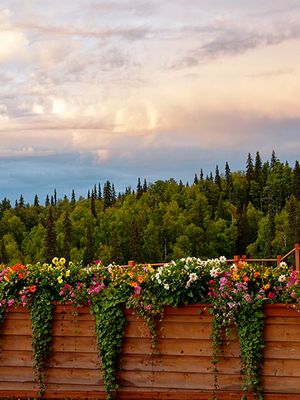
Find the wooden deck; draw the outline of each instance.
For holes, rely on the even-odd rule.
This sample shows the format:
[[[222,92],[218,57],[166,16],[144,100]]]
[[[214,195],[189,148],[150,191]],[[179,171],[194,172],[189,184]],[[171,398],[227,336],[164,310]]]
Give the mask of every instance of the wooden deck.
[[[144,400],[148,399],[165,400],[199,400],[210,399],[214,385],[211,361],[212,348],[211,333],[211,317],[201,304],[176,309],[168,308],[159,333],[159,344],[160,356],[151,356],[151,340],[148,330],[143,321],[132,315],[130,311],[126,311],[127,325],[119,378],[120,383],[119,400]],[[55,310],[53,325],[53,352],[48,364],[47,373],[47,390],[44,398],[105,398],[101,368],[94,332],[94,321],[87,307],[79,307],[77,316],[72,315],[72,307],[58,305]],[[300,313],[279,305],[266,306],[265,349],[265,359],[263,373],[266,400],[300,400]],[[38,391],[32,368],[31,329],[28,311],[22,308],[16,308],[9,311],[1,330],[0,343],[0,397],[13,397],[22,398],[35,397]],[[242,379],[240,373],[239,346],[236,338],[233,334],[231,345],[224,348],[224,357],[218,365],[218,399],[230,400],[240,399]]]

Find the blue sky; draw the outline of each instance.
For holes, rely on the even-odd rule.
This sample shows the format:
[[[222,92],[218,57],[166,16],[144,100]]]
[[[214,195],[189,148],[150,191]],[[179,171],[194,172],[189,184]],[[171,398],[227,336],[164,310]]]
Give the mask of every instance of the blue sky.
[[[222,172],[226,160],[233,170],[244,169],[248,152],[260,151],[263,159],[269,159],[273,148],[281,161],[288,160],[292,166],[300,154],[300,128],[300,2],[291,0],[209,0],[152,0],[93,0],[36,1],[2,0],[0,7],[0,198],[9,197],[12,201],[22,193],[29,203],[36,192],[42,199],[56,188],[60,197],[72,191],[82,195],[95,183],[111,180],[121,192],[128,186],[135,186],[138,177],[152,181],[171,178],[191,181],[201,167],[208,174],[218,164]]]

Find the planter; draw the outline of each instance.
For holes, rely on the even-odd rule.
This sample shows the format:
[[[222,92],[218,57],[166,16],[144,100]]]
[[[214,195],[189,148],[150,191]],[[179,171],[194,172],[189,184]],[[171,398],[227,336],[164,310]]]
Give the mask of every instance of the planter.
[[[212,345],[211,336],[211,316],[204,309],[204,305],[192,305],[176,309],[166,308],[164,321],[161,325],[158,339],[160,356],[151,356],[151,340],[148,330],[143,321],[132,315],[130,311],[126,310],[127,325],[119,374],[120,389],[119,396],[120,400],[165,399],[179,400],[186,399],[193,400],[210,399],[214,388],[214,376],[211,363]],[[47,382],[46,398],[105,398],[101,369],[94,332],[94,321],[87,306],[76,309],[78,315],[74,315],[74,307],[57,305],[55,309],[53,323],[53,348],[46,372]],[[300,399],[300,313],[281,305],[270,305],[265,308],[265,359],[263,373],[266,400]],[[35,397],[38,391],[32,368],[31,327],[28,310],[21,308],[10,309],[1,328],[0,357],[0,397],[13,397],[22,398]],[[233,332],[230,345],[224,347],[224,356],[218,365],[218,399],[240,399],[242,379],[240,373],[239,344]]]

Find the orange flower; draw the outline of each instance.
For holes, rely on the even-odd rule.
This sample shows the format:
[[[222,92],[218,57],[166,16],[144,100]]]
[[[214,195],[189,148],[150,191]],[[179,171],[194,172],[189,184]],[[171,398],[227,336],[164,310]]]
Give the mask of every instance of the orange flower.
[[[129,277],[133,278],[134,274],[132,271],[129,271],[128,273]]]
[[[253,278],[258,278],[260,275],[260,273],[256,271],[255,271],[253,275],[255,277]]]
[[[243,280],[244,282],[248,282],[249,280],[249,278],[246,274],[244,277],[243,275]]]
[[[262,289],[268,290],[270,287],[270,283],[268,283],[262,287],[264,288]]]
[[[29,286],[29,288],[28,288],[30,293],[34,293],[35,292],[37,288],[36,285],[31,285],[33,286]]]
[[[144,281],[144,277],[140,275],[139,275],[137,279],[138,281],[138,283],[142,283]]]
[[[232,274],[232,279],[233,281],[237,281],[239,278],[238,274],[235,272]]]
[[[21,279],[25,277],[25,273],[21,273],[21,272],[18,274],[18,278]]]
[[[131,281],[130,284],[130,286],[134,286],[132,287],[137,286],[137,282],[133,281]]]
[[[8,282],[10,282],[10,279],[8,275],[4,275],[4,279]]]

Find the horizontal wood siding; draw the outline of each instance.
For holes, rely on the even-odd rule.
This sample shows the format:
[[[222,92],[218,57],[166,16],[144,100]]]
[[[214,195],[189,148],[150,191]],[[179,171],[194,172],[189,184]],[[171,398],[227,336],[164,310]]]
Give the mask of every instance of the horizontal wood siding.
[[[127,323],[119,374],[120,387],[119,400],[144,400],[148,399],[193,400],[210,399],[214,386],[214,376],[211,363],[212,346],[211,333],[211,318],[204,304],[175,308],[166,307],[165,317],[159,329],[158,335],[159,355],[151,355],[151,339],[147,326],[129,310],[125,310]],[[94,320],[86,306],[75,309],[70,306],[57,305],[54,311],[52,352],[46,373],[47,385],[46,398],[105,398],[101,368],[94,331]],[[266,400],[300,400],[300,314],[296,311],[280,305],[272,305],[265,308],[265,359],[263,371]],[[38,391],[32,368],[31,327],[28,310],[21,308],[10,309],[1,328],[0,349],[0,397],[35,397]],[[229,346],[224,346],[224,354],[218,365],[218,398],[231,400],[240,399],[242,381],[239,354],[239,345],[234,331]]]

